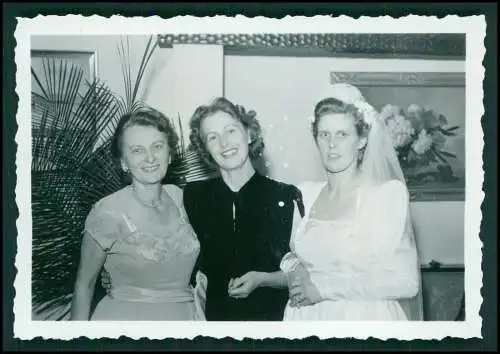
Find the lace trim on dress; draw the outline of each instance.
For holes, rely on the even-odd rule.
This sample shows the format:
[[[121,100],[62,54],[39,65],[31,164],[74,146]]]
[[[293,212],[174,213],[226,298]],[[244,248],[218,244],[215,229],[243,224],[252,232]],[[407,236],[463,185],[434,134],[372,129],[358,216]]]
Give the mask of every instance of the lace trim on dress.
[[[162,235],[157,235],[138,230],[126,215],[122,216],[128,220],[127,224],[131,225],[130,231],[130,235],[124,238],[121,242],[124,244],[136,247],[136,252],[144,258],[151,261],[157,261],[162,262],[170,260],[180,255],[188,255],[196,251],[199,247],[199,243],[192,233],[189,226],[185,224],[180,224],[176,229],[170,230]]]
[[[118,243],[134,247],[134,252],[143,258],[150,261],[165,262],[181,255],[189,255],[198,250],[200,246],[199,242],[194,231],[184,217],[182,207],[178,204],[178,200],[165,188],[179,212],[179,218],[172,222],[172,226],[163,233],[151,232],[146,232],[138,229],[127,214],[122,213],[121,216],[127,229],[128,234]]]

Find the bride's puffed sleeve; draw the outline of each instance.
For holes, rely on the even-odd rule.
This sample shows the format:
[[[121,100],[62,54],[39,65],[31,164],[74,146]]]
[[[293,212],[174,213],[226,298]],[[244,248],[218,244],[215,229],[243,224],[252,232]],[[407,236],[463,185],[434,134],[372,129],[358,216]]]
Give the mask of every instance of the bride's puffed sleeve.
[[[280,265],[280,269],[285,273],[291,273],[300,262],[298,258],[294,252],[294,248],[293,237],[297,229],[299,222],[300,224],[301,215],[298,209],[298,205],[294,205],[294,211],[292,229],[290,240],[290,251],[286,253],[282,259]]]
[[[294,238],[298,228],[304,215],[304,211],[303,198],[304,192],[308,194],[308,190],[309,182],[303,182],[297,186],[300,193],[300,198],[294,201],[294,209],[292,229],[291,233],[290,242],[290,252],[286,253],[282,259],[280,265],[280,269],[285,273],[289,273],[295,270],[296,266],[301,262],[294,252],[295,249],[294,244]]]
[[[391,299],[410,298],[416,295],[419,289],[419,269],[417,252],[409,219],[409,195],[406,186],[398,181],[394,180],[385,183],[375,190],[364,211],[368,216],[364,218],[354,236],[363,240],[367,258],[359,260],[361,271],[353,272],[347,272],[341,269],[328,275],[327,279],[323,279],[317,284],[318,290],[323,298],[335,300],[340,298],[349,299]]]

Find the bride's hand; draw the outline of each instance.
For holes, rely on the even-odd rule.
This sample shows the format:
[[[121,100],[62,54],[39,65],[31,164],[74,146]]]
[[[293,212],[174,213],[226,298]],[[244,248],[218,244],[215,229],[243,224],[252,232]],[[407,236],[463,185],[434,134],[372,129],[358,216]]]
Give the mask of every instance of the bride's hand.
[[[290,306],[294,307],[299,307],[311,305],[321,301],[322,299],[321,295],[316,287],[312,282],[309,274],[306,268],[301,264],[296,267],[296,268],[289,276],[288,280],[289,282]]]
[[[305,283],[307,284],[302,284],[295,286],[290,289],[291,307],[299,307],[311,305],[322,301],[322,298],[317,288],[311,283]]]

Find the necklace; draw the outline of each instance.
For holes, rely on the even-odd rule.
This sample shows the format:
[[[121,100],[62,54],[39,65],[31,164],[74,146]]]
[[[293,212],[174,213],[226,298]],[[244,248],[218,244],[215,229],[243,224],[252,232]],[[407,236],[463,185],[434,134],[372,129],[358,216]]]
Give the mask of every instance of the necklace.
[[[160,192],[160,198],[157,200],[151,202],[143,200],[138,194],[136,189],[132,185],[132,193],[135,199],[141,204],[149,208],[160,208],[161,206],[162,197],[163,193],[163,188]]]

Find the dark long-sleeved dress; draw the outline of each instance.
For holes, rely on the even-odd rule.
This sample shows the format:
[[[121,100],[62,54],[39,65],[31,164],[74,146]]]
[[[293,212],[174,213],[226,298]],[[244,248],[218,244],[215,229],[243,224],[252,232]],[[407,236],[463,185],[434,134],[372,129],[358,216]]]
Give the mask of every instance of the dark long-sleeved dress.
[[[245,299],[233,299],[228,294],[228,284],[231,278],[239,277],[250,271],[274,272],[280,270],[279,266],[282,258],[288,252],[295,207],[303,214],[303,209],[300,191],[294,186],[272,180],[256,173],[238,192],[231,191],[221,178],[189,183],[184,189],[184,205],[190,221],[200,241],[201,250],[197,266],[208,278],[206,309],[207,320],[218,321],[281,321],[288,297],[288,290],[266,287],[258,287]]]

